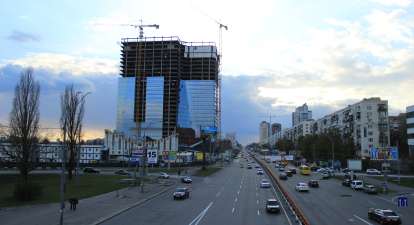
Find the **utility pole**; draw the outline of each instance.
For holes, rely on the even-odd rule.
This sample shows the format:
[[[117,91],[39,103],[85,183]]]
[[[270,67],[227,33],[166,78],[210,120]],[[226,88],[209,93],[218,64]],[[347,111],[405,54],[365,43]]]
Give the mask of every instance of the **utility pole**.
[[[62,157],[62,162],[61,181],[61,185],[60,202],[60,225],[63,225],[63,217],[65,205],[64,201],[65,183],[65,169],[66,151],[66,132],[67,116],[65,116],[64,131],[63,143],[63,147],[62,152],[63,152]]]
[[[81,125],[79,128],[79,144],[77,158],[76,176],[76,187],[78,187],[79,177],[79,162],[80,156],[81,136]]]

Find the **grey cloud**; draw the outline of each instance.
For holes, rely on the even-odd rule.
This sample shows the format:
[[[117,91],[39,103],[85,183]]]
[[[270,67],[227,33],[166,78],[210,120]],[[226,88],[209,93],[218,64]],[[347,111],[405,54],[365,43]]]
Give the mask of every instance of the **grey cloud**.
[[[41,40],[41,36],[35,34],[27,33],[17,30],[13,30],[12,34],[9,36],[7,38],[14,41],[27,43],[32,42],[40,42]]]

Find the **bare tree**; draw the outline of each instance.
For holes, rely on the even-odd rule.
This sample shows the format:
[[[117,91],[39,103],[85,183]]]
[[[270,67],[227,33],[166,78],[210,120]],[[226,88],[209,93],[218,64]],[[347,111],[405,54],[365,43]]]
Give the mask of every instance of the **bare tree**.
[[[1,153],[7,156],[11,161],[15,162],[22,176],[21,175],[22,182],[28,181],[28,173],[34,169],[34,164],[39,153],[38,141],[42,139],[40,130],[41,130],[39,123],[40,114],[39,110],[40,100],[40,83],[35,78],[32,67],[29,67],[22,70],[19,83],[16,84],[15,89],[15,93],[13,101],[12,110],[9,117],[9,124],[7,127],[3,127],[2,131],[6,138],[6,142],[0,148]]]
[[[65,125],[65,119],[66,121],[66,133],[67,137],[66,141],[68,150],[72,153],[66,165],[66,169],[68,170],[68,180],[72,180],[72,170],[76,167],[77,157],[77,143],[79,133],[79,129],[82,124],[82,122],[85,110],[85,102],[77,95],[81,92],[74,89],[74,85],[72,84],[66,87],[65,92],[61,96],[61,115],[60,122],[62,129]]]

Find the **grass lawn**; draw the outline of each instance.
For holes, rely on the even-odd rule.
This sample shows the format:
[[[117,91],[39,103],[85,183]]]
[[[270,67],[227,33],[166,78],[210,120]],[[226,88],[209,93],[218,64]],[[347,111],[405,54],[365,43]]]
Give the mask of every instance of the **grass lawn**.
[[[401,184],[399,185],[403,186],[407,187],[414,188],[414,178],[409,178],[401,177]],[[386,181],[398,185],[398,177],[388,177]],[[384,177],[369,177],[378,180],[384,181]]]
[[[201,169],[197,170],[195,174],[192,176],[196,176],[203,177],[208,176],[215,173],[220,170],[222,169],[220,168],[211,168],[211,172],[210,174],[210,170],[207,166],[205,170]]]
[[[344,181],[345,180],[344,176],[333,176],[330,178],[336,179],[340,181]],[[380,186],[377,186],[378,194],[383,194],[383,188],[382,186],[378,187]],[[396,191],[394,191],[390,189],[388,189],[387,192],[390,193],[399,193]],[[364,182],[364,186],[367,185],[373,185],[370,183]]]
[[[29,174],[28,179],[30,182],[37,183],[43,188],[43,194],[39,199],[26,201],[17,200],[13,198],[13,192],[16,184],[21,182],[21,174],[0,174],[0,207],[4,207],[55,203],[60,202],[61,174]],[[73,176],[73,180],[69,181],[68,182],[66,174],[66,180],[67,186],[65,196],[65,201],[68,201],[71,196],[76,197],[78,200],[95,196],[118,190],[131,185],[129,184],[121,184],[121,179],[128,177],[126,176],[120,176],[97,174],[79,174],[79,186],[76,188],[76,175]],[[136,177],[137,182],[141,182],[141,177]],[[148,182],[150,179],[146,179]]]

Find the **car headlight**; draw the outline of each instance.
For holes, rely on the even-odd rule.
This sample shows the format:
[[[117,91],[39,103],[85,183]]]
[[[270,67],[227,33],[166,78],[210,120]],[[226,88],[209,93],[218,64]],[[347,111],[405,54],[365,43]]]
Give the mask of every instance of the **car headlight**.
[[[176,195],[176,193],[173,194]]]

